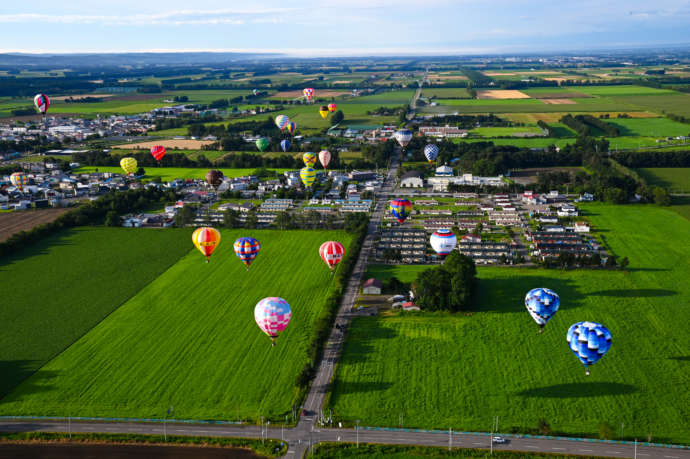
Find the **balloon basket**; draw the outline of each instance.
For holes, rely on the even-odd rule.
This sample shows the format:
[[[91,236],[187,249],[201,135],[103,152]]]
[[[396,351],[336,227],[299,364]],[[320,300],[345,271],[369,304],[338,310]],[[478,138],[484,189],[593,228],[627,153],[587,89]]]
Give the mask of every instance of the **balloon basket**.
[[[205,263],[209,263],[211,261],[208,259],[206,259]]]
[[[590,372],[587,368],[585,373],[587,377],[588,376],[590,375]]]

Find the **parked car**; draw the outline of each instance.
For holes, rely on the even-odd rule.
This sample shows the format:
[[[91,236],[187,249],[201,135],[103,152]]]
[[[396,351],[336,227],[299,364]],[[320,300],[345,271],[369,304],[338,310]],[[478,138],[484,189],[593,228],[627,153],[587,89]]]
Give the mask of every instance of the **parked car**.
[[[500,436],[495,436],[492,438],[492,442],[498,444],[502,444],[507,443],[507,441],[504,437]]]

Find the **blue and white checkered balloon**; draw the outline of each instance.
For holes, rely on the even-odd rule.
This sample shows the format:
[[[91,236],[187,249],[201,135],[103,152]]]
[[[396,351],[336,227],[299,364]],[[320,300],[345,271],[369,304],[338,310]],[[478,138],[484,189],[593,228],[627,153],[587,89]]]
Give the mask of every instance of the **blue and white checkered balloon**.
[[[553,291],[546,288],[537,288],[529,291],[525,298],[525,306],[532,317],[542,329],[546,324],[558,310],[560,305],[560,297]]]
[[[589,371],[588,367],[596,362],[607,353],[611,346],[612,336],[609,330],[601,324],[592,322],[578,322],[570,327],[567,333],[567,341],[570,348],[573,352],[585,366],[587,375],[589,375]]]

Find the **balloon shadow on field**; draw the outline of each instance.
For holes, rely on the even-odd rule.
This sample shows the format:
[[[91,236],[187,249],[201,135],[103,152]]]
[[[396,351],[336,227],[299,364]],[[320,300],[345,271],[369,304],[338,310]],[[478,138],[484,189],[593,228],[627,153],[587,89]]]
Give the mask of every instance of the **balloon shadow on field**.
[[[580,293],[576,282],[566,278],[558,278],[558,272],[554,270],[554,277],[536,276],[510,276],[510,269],[505,269],[506,277],[481,279],[481,271],[475,286],[473,304],[471,311],[476,312],[503,312],[508,313],[521,312],[525,310],[524,297],[533,288],[547,288],[556,292],[560,299],[560,309],[565,310],[582,306],[584,295]]]
[[[78,232],[74,229],[62,229],[58,232],[49,236],[40,238],[36,240],[27,241],[24,246],[20,247],[8,254],[0,257],[0,272],[9,271],[14,263],[36,256],[50,254],[50,249],[56,246],[74,245],[75,244],[67,239]]]
[[[590,293],[593,296],[605,296],[612,297],[631,298],[656,297],[673,296],[679,294],[676,291],[664,289],[614,289],[610,290],[603,290]]]
[[[522,397],[555,398],[585,398],[601,396],[622,395],[634,393],[638,391],[637,387],[627,384],[608,382],[587,382],[583,383],[576,383],[558,384],[544,387],[528,389],[515,394]]]
[[[670,357],[670,359],[678,361],[690,361],[690,355],[685,355],[687,356],[678,356]]]

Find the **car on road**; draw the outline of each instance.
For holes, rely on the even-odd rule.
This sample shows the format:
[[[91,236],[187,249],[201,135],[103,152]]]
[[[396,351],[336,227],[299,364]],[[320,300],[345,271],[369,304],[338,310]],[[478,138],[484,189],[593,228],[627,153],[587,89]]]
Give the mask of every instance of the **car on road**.
[[[493,437],[492,438],[492,442],[498,444],[502,444],[507,443],[507,441],[504,437],[500,436],[495,436]]]

